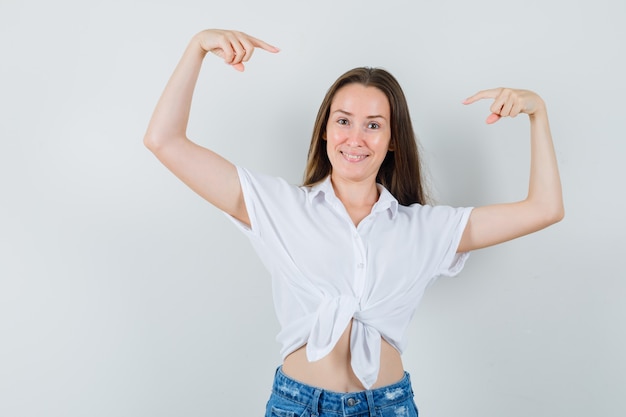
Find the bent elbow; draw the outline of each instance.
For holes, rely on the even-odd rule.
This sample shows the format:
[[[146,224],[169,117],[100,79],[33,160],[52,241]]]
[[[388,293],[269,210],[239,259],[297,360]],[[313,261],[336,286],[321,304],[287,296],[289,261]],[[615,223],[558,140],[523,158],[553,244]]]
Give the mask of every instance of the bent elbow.
[[[562,194],[560,194],[552,209],[553,223],[557,223],[564,219],[565,213],[564,204],[562,196]]]
[[[555,223],[559,222],[563,220],[565,216],[565,212],[564,207],[565,206],[561,205],[556,216],[555,215],[556,220]]]
[[[545,218],[544,216],[545,227],[555,224],[563,220],[565,213],[563,204],[561,203],[545,211]]]
[[[143,139],[143,143],[153,154],[157,155],[168,145],[175,142],[174,138],[148,132],[145,135]]]
[[[159,142],[155,136],[149,133],[146,133],[143,139],[143,142],[144,146],[154,153],[158,148],[159,146]]]

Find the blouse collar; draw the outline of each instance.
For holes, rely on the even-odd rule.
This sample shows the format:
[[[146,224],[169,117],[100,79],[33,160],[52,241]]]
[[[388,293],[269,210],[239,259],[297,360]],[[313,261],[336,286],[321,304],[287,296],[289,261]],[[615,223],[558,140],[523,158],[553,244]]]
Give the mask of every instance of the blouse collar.
[[[324,180],[315,184],[309,188],[308,197],[310,202],[313,203],[323,198],[329,203],[334,205],[341,202],[336,195],[332,186],[329,174]],[[397,215],[399,202],[382,184],[376,183],[379,194],[379,198],[372,208],[372,213],[383,212],[381,211],[389,210],[392,219]]]

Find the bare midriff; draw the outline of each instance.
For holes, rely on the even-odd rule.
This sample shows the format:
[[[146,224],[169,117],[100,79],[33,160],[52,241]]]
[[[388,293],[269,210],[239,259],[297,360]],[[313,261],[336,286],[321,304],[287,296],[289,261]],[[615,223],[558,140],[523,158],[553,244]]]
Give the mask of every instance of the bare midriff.
[[[354,373],[351,366],[350,339],[351,322],[333,349],[328,355],[315,362],[309,362],[306,355],[306,345],[289,354],[284,360],[282,370],[288,376],[305,384],[337,392],[355,392],[364,390],[365,388]],[[399,352],[382,338],[381,345],[380,369],[377,381],[370,389],[386,386],[400,381],[404,375],[404,369]]]

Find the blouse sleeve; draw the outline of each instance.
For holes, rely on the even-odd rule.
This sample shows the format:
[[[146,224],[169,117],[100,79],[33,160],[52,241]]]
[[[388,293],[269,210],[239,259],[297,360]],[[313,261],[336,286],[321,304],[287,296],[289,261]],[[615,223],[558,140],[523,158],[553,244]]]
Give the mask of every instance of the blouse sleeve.
[[[253,236],[258,228],[255,227],[257,223],[255,206],[258,204],[258,195],[254,195],[251,177],[248,171],[241,167],[237,166],[237,171],[239,178],[240,185],[242,190],[244,201],[250,222],[250,226],[242,222],[224,211],[225,216],[232,221],[241,231],[249,237]]]
[[[421,248],[428,252],[430,268],[433,277],[442,275],[447,276],[454,276],[462,270],[470,253],[456,253],[469,218],[472,208],[458,208],[446,206],[418,206],[419,227],[418,234]]]
[[[296,186],[290,184],[281,178],[263,174],[254,173],[244,168],[238,166],[237,170],[245,204],[250,222],[250,226],[227,214],[226,215],[240,230],[250,238],[259,238],[269,228],[273,227],[273,218],[282,217],[287,209],[294,205],[301,204],[301,190]]]
[[[469,208],[465,208],[455,209],[454,216],[452,217],[452,221],[449,239],[449,244],[442,259],[439,269],[439,274],[446,276],[455,276],[462,270],[471,252],[466,252],[458,253],[457,251],[463,234],[473,208]]]

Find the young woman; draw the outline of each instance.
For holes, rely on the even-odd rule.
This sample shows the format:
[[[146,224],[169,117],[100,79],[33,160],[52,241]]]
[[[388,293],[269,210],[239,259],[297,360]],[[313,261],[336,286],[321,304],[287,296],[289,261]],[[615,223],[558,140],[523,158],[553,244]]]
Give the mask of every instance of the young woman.
[[[275,54],[279,49],[239,31],[206,30],[193,37],[156,107],[143,142],[176,175],[202,197],[226,213],[247,236],[272,275],[275,308],[282,329],[277,337],[282,346],[283,363],[276,373],[273,391],[266,412],[266,416],[339,415],[367,416],[382,415],[417,416],[408,374],[404,370],[400,356],[405,346],[406,329],[424,289],[434,277],[459,273],[470,251],[507,241],[539,230],[562,219],[564,213],[559,175],[544,102],[534,92],[501,88],[481,91],[465,101],[466,105],[486,98],[493,101],[487,123],[524,113],[529,116],[531,127],[531,164],[528,197],[522,201],[474,208],[457,208],[427,205],[422,189],[417,148],[406,100],[396,80],[384,70],[359,67],[342,75],[329,90],[319,110],[312,137],[303,187],[293,186],[280,179],[253,173],[188,140],[186,130],[193,91],[205,55],[210,51],[241,72],[257,47]]]

